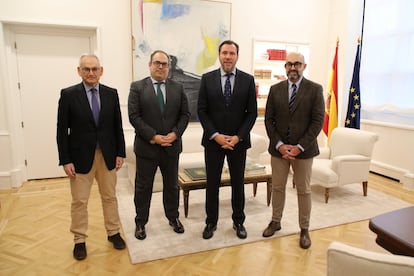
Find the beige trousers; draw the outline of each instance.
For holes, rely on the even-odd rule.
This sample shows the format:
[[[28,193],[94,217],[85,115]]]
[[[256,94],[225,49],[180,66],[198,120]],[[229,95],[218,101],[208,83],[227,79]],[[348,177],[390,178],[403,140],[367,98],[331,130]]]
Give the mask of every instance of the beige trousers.
[[[87,237],[86,233],[88,228],[88,202],[94,179],[96,179],[100,194],[102,203],[105,228],[108,236],[111,236],[118,233],[120,228],[120,222],[118,210],[118,205],[116,195],[116,184],[117,180],[116,173],[116,169],[108,170],[105,163],[101,150],[97,149],[95,153],[94,161],[91,170],[86,174],[76,174],[75,178],[71,178],[70,184],[71,186],[72,201],[71,206],[71,216],[72,220],[70,230],[74,235],[74,243],[83,243]]]
[[[309,225],[311,210],[311,194],[310,181],[312,169],[313,158],[305,159],[286,160],[282,158],[271,156],[272,178],[272,208],[273,206],[272,220],[277,222],[281,221],[285,204],[286,193],[285,195],[287,181],[289,172],[291,165],[295,175],[293,176],[296,186],[298,202],[299,216],[298,218],[300,229],[308,229]]]

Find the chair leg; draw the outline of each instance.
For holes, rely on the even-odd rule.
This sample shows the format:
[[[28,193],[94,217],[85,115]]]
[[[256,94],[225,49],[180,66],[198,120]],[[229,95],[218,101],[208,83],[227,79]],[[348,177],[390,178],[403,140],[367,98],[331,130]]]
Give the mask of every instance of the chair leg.
[[[363,194],[366,198],[367,194],[367,187],[368,183],[369,182],[365,181],[362,183],[363,189]]]
[[[325,188],[325,203],[328,203],[329,195],[329,188]]]

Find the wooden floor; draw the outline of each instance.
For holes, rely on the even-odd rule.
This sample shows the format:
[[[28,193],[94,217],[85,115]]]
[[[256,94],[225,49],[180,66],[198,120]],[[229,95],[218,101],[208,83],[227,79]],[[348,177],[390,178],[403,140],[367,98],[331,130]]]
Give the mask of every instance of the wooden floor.
[[[274,238],[259,242],[238,246],[133,265],[129,261],[128,250],[116,251],[107,240],[103,225],[102,213],[98,191],[94,185],[89,205],[89,226],[87,243],[88,257],[83,261],[77,261],[72,258],[73,240],[69,231],[70,217],[70,192],[68,182],[65,178],[48,180],[27,182],[20,189],[0,190],[0,275],[258,275],[326,275],[326,249],[332,241],[340,241],[350,245],[378,252],[387,252],[375,243],[375,236],[368,228],[368,220],[310,232],[313,246],[306,251],[299,248],[297,235]],[[406,190],[399,183],[371,173],[368,189],[377,189],[414,204],[414,192]],[[347,210],[338,210],[339,213]]]

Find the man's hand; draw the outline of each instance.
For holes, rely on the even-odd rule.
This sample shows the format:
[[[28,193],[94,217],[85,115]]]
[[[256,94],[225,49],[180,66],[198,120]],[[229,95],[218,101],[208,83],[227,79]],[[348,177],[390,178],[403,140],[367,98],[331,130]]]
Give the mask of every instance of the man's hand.
[[[287,159],[294,160],[296,156],[300,154],[301,152],[301,151],[297,145],[292,145],[282,144],[278,149],[281,154],[282,154],[282,158]]]
[[[233,150],[235,145],[239,142],[239,137],[235,135],[234,136],[230,136],[221,134],[219,134],[215,136],[214,139],[223,149],[226,149]]]
[[[124,158],[122,157],[117,156],[116,159],[116,171],[118,171],[122,166],[124,162]]]
[[[175,132],[171,132],[166,135],[154,135],[152,139],[155,143],[156,144],[158,144],[163,147],[168,147],[172,146],[172,144],[177,138],[177,136]]]
[[[67,176],[71,177],[69,178],[74,178],[76,175],[75,168],[73,163],[70,163],[63,165],[63,168]]]

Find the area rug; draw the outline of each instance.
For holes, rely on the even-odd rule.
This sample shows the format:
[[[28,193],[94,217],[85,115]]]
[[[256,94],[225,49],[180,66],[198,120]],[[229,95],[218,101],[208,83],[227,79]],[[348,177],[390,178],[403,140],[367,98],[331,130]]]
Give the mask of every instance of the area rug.
[[[118,182],[118,196],[121,221],[131,261],[134,264],[181,255],[210,250],[263,240],[262,233],[270,221],[272,209],[266,202],[266,183],[259,183],[256,197],[253,196],[252,185],[245,185],[246,200],[245,209],[246,217],[245,226],[249,236],[243,240],[239,239],[232,228],[230,194],[230,187],[224,187],[220,188],[220,212],[218,225],[213,237],[209,240],[204,240],[201,235],[205,225],[205,213],[204,208],[205,190],[190,191],[188,217],[185,219],[182,195],[180,193],[180,218],[185,228],[185,234],[176,234],[169,225],[164,213],[162,203],[162,192],[154,193],[152,198],[149,221],[146,226],[147,238],[143,240],[138,240],[134,237],[135,225],[134,221],[135,211],[133,200],[133,188],[127,180]],[[331,189],[328,205],[324,201],[324,188],[317,186],[312,186],[312,213],[310,230],[319,229],[368,219],[382,213],[409,206],[409,203],[369,188],[367,197],[362,196],[362,187],[359,183]],[[281,223],[282,227],[272,238],[299,233],[296,190],[289,186],[287,190],[287,196],[283,219]]]

